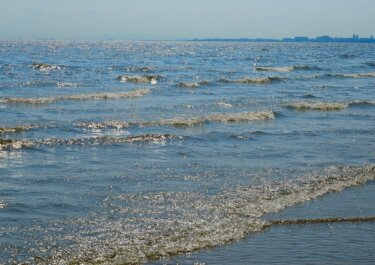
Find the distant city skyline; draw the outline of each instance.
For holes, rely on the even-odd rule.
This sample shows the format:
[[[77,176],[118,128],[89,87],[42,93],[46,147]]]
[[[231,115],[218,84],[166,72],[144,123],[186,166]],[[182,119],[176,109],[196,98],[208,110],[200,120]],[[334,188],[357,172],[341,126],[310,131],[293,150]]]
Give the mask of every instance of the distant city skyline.
[[[371,0],[264,0],[191,0],[187,1],[165,0],[139,0],[135,1],[125,0],[26,0],[0,0],[0,39],[108,39],[129,40],[133,39],[166,40],[202,38],[270,38],[281,39],[286,37],[299,36],[315,37],[326,35],[341,37],[350,37],[354,34],[364,37],[375,35],[375,17],[372,13],[375,9],[375,1]]]
[[[191,39],[194,41],[220,41],[251,42],[338,42],[343,43],[347,42],[354,43],[375,43],[375,39],[372,35],[368,37],[361,37],[358,35],[354,34],[350,37],[338,37],[326,35],[319,36],[311,38],[311,37],[304,36],[286,37],[281,39],[275,38],[213,38]]]

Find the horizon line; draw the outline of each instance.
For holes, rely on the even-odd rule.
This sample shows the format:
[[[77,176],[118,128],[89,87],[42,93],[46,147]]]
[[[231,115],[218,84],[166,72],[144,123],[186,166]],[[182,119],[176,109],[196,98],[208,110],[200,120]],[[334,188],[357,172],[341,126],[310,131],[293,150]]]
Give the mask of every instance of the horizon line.
[[[374,39],[375,42],[375,36],[373,35],[363,37],[356,34],[351,35],[353,36],[334,36],[326,35],[314,36],[310,36],[298,35],[290,37],[280,37],[282,38],[274,37],[195,37],[173,38],[127,38],[109,37],[87,38],[80,39],[76,38],[61,38],[49,37],[27,38],[0,38],[0,41],[193,41],[216,40],[255,40],[273,41],[296,40],[302,39],[307,40],[316,40],[320,38],[328,38],[333,40],[338,39],[358,40],[369,39]]]

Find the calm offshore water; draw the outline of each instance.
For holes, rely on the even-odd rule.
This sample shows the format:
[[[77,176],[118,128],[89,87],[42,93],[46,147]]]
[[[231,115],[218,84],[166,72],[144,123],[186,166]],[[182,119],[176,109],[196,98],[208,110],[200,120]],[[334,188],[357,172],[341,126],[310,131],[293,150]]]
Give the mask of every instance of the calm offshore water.
[[[285,208],[316,199],[317,205],[327,205],[319,197],[354,186],[361,185],[355,192],[363,203],[374,200],[365,189],[373,184],[375,175],[375,46],[364,44],[216,43],[194,42],[2,42],[0,47],[0,263],[26,263],[65,264],[70,262],[103,263],[136,263],[154,261],[164,257],[222,245],[245,238],[250,245],[254,236],[269,230],[269,214],[282,213]],[[341,211],[334,207],[324,213],[320,206],[307,216],[279,215],[279,219],[368,216],[372,211],[355,211],[360,203]],[[283,233],[271,227],[272,237],[283,245]],[[302,238],[317,228],[312,224],[296,233]],[[373,262],[372,251],[363,251],[359,260]],[[266,252],[257,261],[271,261],[273,256]],[[350,229],[343,229],[338,240],[350,235]],[[375,224],[366,223],[366,231],[374,232]],[[215,263],[215,259],[207,255],[207,262]],[[366,244],[375,245],[374,238]],[[352,251],[344,248],[343,253]]]

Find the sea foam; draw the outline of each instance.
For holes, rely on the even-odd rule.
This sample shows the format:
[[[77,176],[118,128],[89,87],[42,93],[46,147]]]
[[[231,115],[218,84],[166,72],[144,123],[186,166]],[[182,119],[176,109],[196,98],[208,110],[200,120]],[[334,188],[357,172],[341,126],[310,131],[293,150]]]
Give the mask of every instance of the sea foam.
[[[333,167],[292,180],[265,183],[258,185],[244,186],[233,189],[229,189],[214,195],[207,195],[191,192],[162,192],[131,194],[120,195],[106,199],[106,204],[109,209],[103,212],[103,209],[90,219],[80,218],[64,224],[78,226],[77,233],[63,238],[72,242],[70,248],[64,250],[60,249],[47,261],[53,264],[70,262],[83,263],[137,264],[169,256],[221,245],[244,237],[251,233],[259,232],[273,225],[280,225],[282,222],[268,221],[261,218],[268,214],[273,213],[294,205],[318,198],[330,192],[339,192],[346,188],[363,184],[375,178],[375,164],[359,167]]]

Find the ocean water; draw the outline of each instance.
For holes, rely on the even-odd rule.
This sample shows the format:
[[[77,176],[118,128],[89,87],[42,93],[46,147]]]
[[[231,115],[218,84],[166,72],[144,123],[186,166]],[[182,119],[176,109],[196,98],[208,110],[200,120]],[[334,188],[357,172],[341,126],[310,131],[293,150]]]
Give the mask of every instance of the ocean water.
[[[237,264],[288,263],[328,263],[341,260],[329,254],[337,247],[347,262],[373,263],[375,240],[375,225],[373,221],[356,223],[348,222],[329,224],[336,227],[332,237],[319,237],[327,233],[327,223],[278,225],[273,220],[370,217],[375,215],[373,192],[375,171],[375,46],[370,44],[177,42],[88,42],[32,41],[22,42],[0,41],[0,264],[94,264],[187,263],[227,264],[235,260]],[[367,241],[355,249],[345,241],[353,236],[360,241],[363,235]],[[304,246],[292,252],[276,246],[299,243]],[[237,257],[218,258],[222,253],[238,253]],[[339,207],[344,201],[348,201],[345,210]]]

